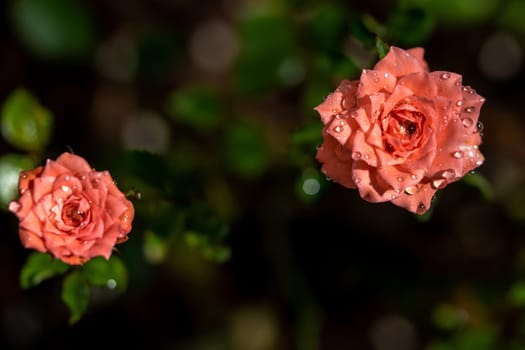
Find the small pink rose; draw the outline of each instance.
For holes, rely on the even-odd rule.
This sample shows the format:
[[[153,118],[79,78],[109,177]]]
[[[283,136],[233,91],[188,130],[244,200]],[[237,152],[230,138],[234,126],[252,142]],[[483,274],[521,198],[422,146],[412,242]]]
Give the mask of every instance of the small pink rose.
[[[462,76],[453,72],[439,71],[429,72],[422,47],[405,50],[392,46],[387,55],[370,70],[364,69],[358,81],[342,81],[336,91],[332,93],[316,108],[324,125],[323,142],[317,153],[317,159],[322,165],[322,171],[330,178],[348,188],[357,188],[362,198],[370,202],[390,202],[420,215],[426,212],[436,191],[461,178],[470,171],[480,166],[485,160],[479,149],[481,142],[478,119],[481,107],[485,99],[478,95],[471,87],[462,85]]]
[[[19,217],[19,236],[24,247],[43,252],[49,252],[55,257],[68,264],[75,265],[82,264],[94,257],[99,256],[109,259],[115,245],[127,240],[127,236],[131,229],[134,212],[133,205],[116,186],[108,171],[95,171],[82,157],[66,152],[59,156],[55,161],[48,159],[45,165],[28,171],[21,172],[19,179],[20,198],[10,203],[8,209]]]

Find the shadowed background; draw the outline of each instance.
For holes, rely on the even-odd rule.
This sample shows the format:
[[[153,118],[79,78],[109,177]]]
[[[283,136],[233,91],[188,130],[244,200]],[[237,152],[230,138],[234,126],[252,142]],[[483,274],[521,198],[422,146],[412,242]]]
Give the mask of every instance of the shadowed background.
[[[337,350],[341,349],[412,350],[525,349],[525,249],[523,233],[525,218],[525,134],[522,108],[525,95],[523,60],[525,41],[525,5],[519,0],[302,1],[242,0],[200,1],[171,0],[121,1],[18,0],[2,2],[0,13],[0,102],[6,101],[13,92],[22,87],[52,115],[51,136],[36,153],[0,139],[0,178],[2,243],[0,249],[0,349],[126,347],[193,350]],[[344,79],[357,79],[362,68],[371,68],[377,60],[376,38],[403,48],[423,46],[430,69],[456,72],[487,101],[482,108],[484,164],[466,179],[442,189],[429,214],[419,218],[388,203],[371,204],[321,174],[315,156],[322,124],[313,108]],[[76,325],[68,326],[68,310],[60,299],[61,279],[53,278],[25,291],[19,285],[19,273],[29,252],[19,244],[16,217],[4,209],[13,194],[6,189],[13,176],[10,156],[30,154],[37,164],[70,149],[87,159],[94,168],[110,170],[120,188],[141,192],[141,199],[135,199],[137,215],[128,241],[117,248],[128,269],[129,286],[121,293],[105,287],[92,289],[88,311]]]

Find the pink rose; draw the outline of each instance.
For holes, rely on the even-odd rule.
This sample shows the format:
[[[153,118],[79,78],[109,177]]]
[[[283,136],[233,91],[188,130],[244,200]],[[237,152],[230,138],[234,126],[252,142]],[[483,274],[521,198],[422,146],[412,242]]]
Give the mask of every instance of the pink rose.
[[[19,217],[19,235],[23,246],[42,252],[48,252],[65,263],[73,265],[82,264],[94,257],[99,256],[109,259],[115,244],[126,241],[134,215],[134,208],[132,204],[117,187],[107,171],[95,171],[82,157],[69,153],[63,153],[55,161],[48,159],[45,165],[29,171],[20,172],[19,189],[21,195],[18,201],[11,201],[8,209]]]
[[[330,178],[348,188],[357,188],[362,198],[370,202],[384,202],[389,201],[414,213],[423,214],[429,209],[432,198],[436,191],[461,178],[470,171],[480,166],[485,160],[478,147],[481,142],[479,115],[484,99],[468,86],[462,86],[462,76],[453,72],[439,71],[429,72],[427,64],[423,58],[424,51],[421,47],[405,50],[392,46],[386,56],[376,64],[373,70],[363,70],[360,79],[355,81],[345,81],[316,108],[324,124],[323,143],[318,150],[317,159],[322,165],[322,171]]]

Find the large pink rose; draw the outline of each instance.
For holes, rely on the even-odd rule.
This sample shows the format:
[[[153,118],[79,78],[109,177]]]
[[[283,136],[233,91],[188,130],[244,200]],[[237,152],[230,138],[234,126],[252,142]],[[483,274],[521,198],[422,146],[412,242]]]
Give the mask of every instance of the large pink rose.
[[[480,166],[485,160],[478,147],[481,142],[479,115],[484,99],[470,87],[462,85],[462,76],[453,72],[439,71],[429,72],[428,66],[423,57],[424,51],[421,47],[405,50],[392,46],[387,55],[370,70],[363,70],[359,80],[345,81],[316,108],[324,124],[323,143],[318,150],[317,158],[322,164],[322,171],[330,178],[344,186],[358,189],[361,197],[370,202],[390,202],[420,215],[426,212],[436,191],[461,178],[470,171]]]
[[[69,153],[63,153],[55,161],[48,159],[45,165],[29,171],[25,171],[20,174],[19,183],[20,199],[10,203],[9,210],[19,217],[19,235],[23,246],[42,252],[49,252],[55,257],[69,264],[82,264],[94,257],[101,256],[109,259],[115,244],[126,241],[134,215],[134,208],[132,204],[117,187],[107,171],[95,171],[82,157]]]

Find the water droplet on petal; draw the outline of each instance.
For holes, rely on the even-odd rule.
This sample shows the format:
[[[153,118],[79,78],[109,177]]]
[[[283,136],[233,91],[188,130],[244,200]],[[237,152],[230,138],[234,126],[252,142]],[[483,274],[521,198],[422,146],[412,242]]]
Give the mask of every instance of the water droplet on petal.
[[[403,177],[397,177],[397,181],[399,182],[403,182],[404,178],[403,180]]]
[[[461,151],[456,151],[453,153],[453,157],[458,159],[462,157],[463,156],[463,152]]]
[[[384,78],[388,78],[389,77],[389,73],[385,72],[384,74]]]
[[[474,123],[472,119],[467,117],[462,119],[462,123],[465,128],[468,128],[472,127],[473,123]]]
[[[69,175],[68,174],[65,178],[66,181],[70,181],[71,179]]]
[[[472,113],[475,109],[474,107],[468,107],[463,110],[467,113]]]
[[[455,176],[455,171],[452,169],[446,169],[448,170],[444,170],[441,175],[444,179],[450,180],[454,178]]]
[[[477,130],[477,132],[482,133],[484,129],[484,124],[480,121],[479,120],[476,126]]]
[[[404,192],[408,195],[412,195],[418,192],[418,188],[415,186],[409,186],[405,188]]]
[[[432,187],[435,189],[440,189],[446,186],[446,180],[444,179],[436,179],[432,181]]]
[[[391,197],[392,200],[394,200],[398,198],[398,196],[394,194],[392,194]]]
[[[419,203],[418,208],[418,212],[421,212],[426,210],[426,206],[422,203]]]
[[[444,73],[442,73],[440,77],[442,78],[440,79],[447,80],[449,77],[450,79],[450,73],[446,72]]]
[[[344,129],[339,125],[338,125],[334,127],[333,130],[334,132],[339,133]]]
[[[417,180],[417,175],[415,174],[411,174],[411,179],[413,180]]]
[[[361,157],[362,156],[360,152],[354,151],[356,152],[352,152],[352,158],[355,160],[359,160]]]
[[[366,155],[365,153],[364,158],[368,160],[370,157],[367,153]]]
[[[20,210],[21,206],[21,204],[19,202],[13,201],[9,203],[8,209],[12,212],[18,212]]]
[[[69,192],[71,190],[69,186],[64,185],[63,184],[61,188],[63,192]]]
[[[352,178],[355,184],[358,185],[361,181],[362,180],[358,177],[353,176],[355,177]]]

